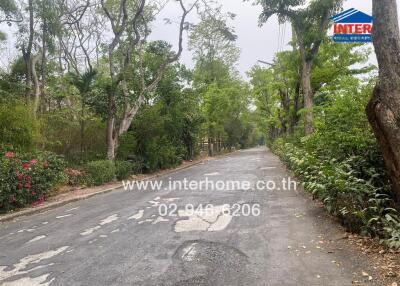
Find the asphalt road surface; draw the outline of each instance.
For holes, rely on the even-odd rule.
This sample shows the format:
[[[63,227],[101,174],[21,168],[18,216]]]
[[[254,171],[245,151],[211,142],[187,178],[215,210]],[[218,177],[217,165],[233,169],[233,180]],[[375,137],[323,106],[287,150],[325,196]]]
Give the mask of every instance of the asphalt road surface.
[[[300,190],[294,190],[294,185],[283,187],[282,179],[289,176],[279,159],[268,150],[262,147],[233,153],[161,178],[164,182],[189,180],[199,182],[207,180],[225,182],[226,186],[219,185],[205,189],[204,183],[196,189],[181,190],[179,184],[158,190],[118,190],[26,217],[0,224],[0,285],[213,285],[294,285],[301,286],[324,285],[351,285],[354,275],[354,253],[347,249],[334,249],[333,241],[340,239],[341,231],[308,196]],[[275,190],[261,190],[259,182],[275,182]],[[227,186],[229,182],[249,182],[249,189],[235,185]]]

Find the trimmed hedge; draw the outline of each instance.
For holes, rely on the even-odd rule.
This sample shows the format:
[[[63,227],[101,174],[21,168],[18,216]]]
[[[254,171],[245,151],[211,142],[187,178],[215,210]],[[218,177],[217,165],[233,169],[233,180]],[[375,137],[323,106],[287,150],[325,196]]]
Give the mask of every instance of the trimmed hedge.
[[[133,164],[129,162],[125,161],[117,161],[115,162],[116,168],[116,177],[118,180],[122,180],[126,179],[131,175],[133,168]]]
[[[107,160],[100,160],[96,161],[93,161],[86,164],[84,168],[85,172],[87,176],[87,183],[90,185],[99,185],[107,183],[112,181],[115,180],[116,176],[116,167],[113,161]]]

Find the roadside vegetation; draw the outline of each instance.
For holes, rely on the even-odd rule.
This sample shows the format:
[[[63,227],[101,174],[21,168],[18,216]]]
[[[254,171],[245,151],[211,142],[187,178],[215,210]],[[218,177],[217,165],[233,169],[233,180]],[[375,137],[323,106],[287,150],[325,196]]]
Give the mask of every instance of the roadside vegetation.
[[[293,31],[291,49],[277,51],[273,62],[256,65],[248,72],[249,82],[243,80],[235,68],[241,51],[236,45],[237,36],[229,23],[236,15],[224,12],[211,1],[174,1],[180,19],[165,19],[165,25],[176,25],[176,50],[168,41],[150,40],[156,17],[164,7],[163,1],[134,1],[26,0],[22,1],[6,0],[0,3],[0,48],[5,50],[9,34],[15,33],[15,52],[0,73],[0,211],[4,212],[25,206],[41,204],[56,189],[66,184],[74,186],[91,186],[128,178],[133,174],[151,172],[176,166],[187,160],[267,143],[294,172],[312,194],[351,231],[379,238],[389,247],[400,248],[400,165],[399,116],[400,112],[398,62],[398,31],[396,9],[390,0],[374,0],[374,27],[380,34],[373,43],[381,70],[367,63],[372,51],[367,45],[334,43],[327,37],[329,18],[342,9],[342,0],[313,1],[299,9],[299,1],[255,0],[264,9],[259,20],[264,24],[273,15],[278,16],[280,23],[290,23]],[[188,47],[193,54],[194,68],[189,68],[178,62],[184,48],[184,35],[188,36]],[[188,17],[197,12],[198,22],[189,24]]]
[[[235,69],[240,51],[235,45],[236,37],[234,30],[227,24],[234,15],[222,13],[218,7],[204,1],[195,1],[190,4],[180,0],[173,4],[180,13],[176,38],[179,47],[174,51],[170,42],[148,40],[157,14],[163,9],[163,5],[154,1],[96,1],[19,1],[7,0],[0,5],[1,43],[6,54],[7,37],[15,32],[17,39],[15,51],[9,51],[13,56],[0,73],[0,212],[7,211],[26,206],[40,204],[56,189],[66,184],[74,186],[91,186],[128,178],[133,174],[151,172],[177,166],[184,160],[192,160],[199,156],[212,155],[258,144],[263,136],[256,122],[255,112],[251,108],[252,93],[248,84],[242,80]],[[183,46],[182,34],[187,34],[190,48],[194,55],[195,69],[189,69],[178,62]],[[186,19],[190,13],[199,13],[199,23],[188,23]],[[166,24],[175,25],[175,19],[169,19]]]
[[[371,118],[371,96],[378,81],[383,82],[378,75],[378,68],[368,64],[368,59],[372,51],[366,45],[356,44],[334,43],[327,36],[327,19],[338,11],[341,1],[314,1],[306,8],[296,10],[296,4],[286,0],[286,5],[278,5],[277,1],[259,1],[263,8],[261,21],[266,22],[270,16],[276,14],[282,22],[289,21],[293,27],[292,49],[277,53],[273,63],[254,67],[249,73],[258,112],[261,116],[262,129],[267,131],[267,142],[270,147],[295,174],[314,198],[321,200],[328,212],[338,217],[341,223],[350,231],[373,237],[378,237],[382,243],[392,248],[400,248],[400,222],[398,192],[397,188],[398,180],[393,173],[395,152],[386,158],[388,148],[395,148],[398,153],[399,145],[387,138],[383,147],[376,132],[390,132],[384,126],[389,118]],[[377,32],[382,33],[394,27],[380,23]],[[376,12],[391,5],[375,1]],[[393,101],[384,107],[396,110],[397,102]],[[381,44],[375,41],[375,52],[379,55]],[[381,127],[377,126],[375,120],[381,121]],[[384,66],[389,68],[390,63],[386,61]],[[397,24],[397,17],[393,21]]]

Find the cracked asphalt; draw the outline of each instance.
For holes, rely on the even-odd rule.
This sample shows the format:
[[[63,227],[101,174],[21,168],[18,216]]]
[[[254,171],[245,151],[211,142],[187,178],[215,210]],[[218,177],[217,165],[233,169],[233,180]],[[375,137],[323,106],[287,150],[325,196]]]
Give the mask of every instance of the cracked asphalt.
[[[282,179],[290,176],[278,158],[265,148],[261,147],[237,152],[160,178],[163,182],[189,180],[200,181],[206,178],[215,181],[249,181],[251,186],[249,191],[240,188],[180,190],[176,188],[155,191],[127,190],[117,190],[40,213],[0,224],[0,285],[207,285],[295,285],[299,286],[328,285],[336,286],[352,285],[352,281],[366,279],[359,276],[360,271],[368,266],[353,250],[336,244],[344,234],[333,220],[325,214],[324,210],[300,190],[290,189],[256,190],[256,182],[270,180],[281,186]],[[364,285],[375,285],[373,280]],[[188,205],[198,209],[194,212]]]

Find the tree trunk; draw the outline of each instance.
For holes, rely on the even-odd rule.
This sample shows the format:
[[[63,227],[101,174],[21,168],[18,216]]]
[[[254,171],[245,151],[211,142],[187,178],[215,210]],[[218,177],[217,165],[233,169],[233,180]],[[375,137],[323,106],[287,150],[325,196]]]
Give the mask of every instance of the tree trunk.
[[[311,84],[311,72],[312,62],[308,60],[304,59],[302,59],[302,70],[301,74],[302,86],[304,101],[304,107],[305,111],[304,116],[304,133],[306,136],[311,134],[313,131],[313,116],[312,112],[313,104],[313,94]]]
[[[293,109],[290,116],[289,129],[289,133],[292,134],[293,134],[296,126],[297,126],[299,119],[298,110],[299,112],[300,106],[300,90],[301,86],[300,85],[300,81],[298,81],[297,85],[296,83],[296,88],[294,97],[293,102]]]
[[[23,48],[22,53],[23,51],[23,57],[25,62],[26,72],[26,96],[28,100],[31,94],[32,78],[32,51],[34,32],[34,17],[33,4],[33,0],[29,0],[28,2],[29,20],[29,36],[27,49]]]
[[[42,45],[41,66],[41,77],[40,92],[40,96],[42,100],[42,112],[45,112],[47,107],[45,100],[46,99],[45,92],[46,76],[47,60],[46,55],[47,57],[47,44],[46,39],[47,23],[45,19],[44,18],[42,33]]]
[[[397,10],[396,0],[373,0],[373,11],[374,23],[373,32],[373,40],[379,66],[379,79],[374,91],[371,99],[367,106],[366,111],[368,118],[378,142],[392,183],[392,189],[397,202],[400,202],[400,41]]]
[[[208,140],[208,152],[210,157],[211,155],[211,158],[214,154],[214,150],[213,146],[214,148],[213,143],[213,139],[209,137]]]
[[[114,160],[115,158],[116,142],[114,130],[115,120],[115,116],[114,109],[115,105],[114,100],[114,95],[112,90],[110,90],[108,96],[108,107],[107,128],[107,132],[106,136],[107,144],[107,159],[110,160]]]
[[[34,91],[33,110],[33,115],[36,117],[38,111],[40,100],[40,85],[36,69],[36,65],[41,56],[40,57],[40,53],[31,58],[31,67],[30,67],[32,75]]]

